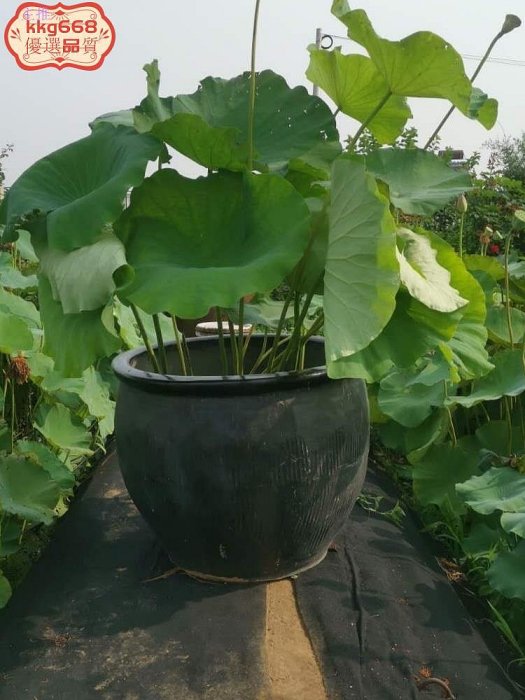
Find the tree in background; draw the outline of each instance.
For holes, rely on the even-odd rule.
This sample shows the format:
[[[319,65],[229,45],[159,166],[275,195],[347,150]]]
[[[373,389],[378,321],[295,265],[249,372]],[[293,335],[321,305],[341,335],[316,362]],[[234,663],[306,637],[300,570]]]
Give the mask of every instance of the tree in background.
[[[489,169],[496,175],[501,175],[510,179],[520,181],[525,185],[525,132],[522,132],[521,137],[506,137],[502,139],[490,140],[486,145],[491,149],[491,156],[489,162]]]
[[[8,156],[12,152],[13,148],[13,144],[9,144],[0,149],[0,199],[2,198],[3,184],[5,179],[5,175],[2,166],[2,160]]]

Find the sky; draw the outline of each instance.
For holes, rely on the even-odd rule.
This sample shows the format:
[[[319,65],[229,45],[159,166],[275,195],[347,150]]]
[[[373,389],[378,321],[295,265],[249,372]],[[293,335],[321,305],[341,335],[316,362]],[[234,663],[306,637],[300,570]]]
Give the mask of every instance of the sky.
[[[145,96],[145,76],[141,66],[158,57],[162,74],[161,95],[174,95],[194,92],[200,80],[209,75],[230,78],[248,69],[254,0],[150,0],[146,3],[123,0],[98,0],[116,28],[117,39],[114,49],[100,69],[90,72],[68,68],[61,71],[50,69],[28,72],[19,68],[2,41],[0,45],[0,146],[14,144],[14,152],[3,163],[8,187],[31,164],[45,155],[89,133],[88,122],[102,113],[134,106]],[[427,0],[361,0],[355,4],[350,0],[351,9],[361,8],[367,11],[378,33],[389,39],[399,39],[418,30],[430,30],[442,36],[462,54],[481,56],[508,13],[525,16],[525,3],[521,0],[502,0],[496,3],[485,0],[442,0],[435,2]],[[346,35],[345,28],[330,13],[331,0],[262,0],[260,16],[257,69],[271,68],[284,76],[290,85],[309,85],[305,75],[308,59],[306,47],[314,41],[317,26],[326,34]],[[500,102],[498,122],[491,132],[459,114],[454,114],[441,134],[443,145],[464,149],[466,154],[482,150],[486,139],[520,135],[525,128],[525,65],[511,65],[492,62],[486,64],[475,84]],[[447,110],[447,104],[434,100],[410,100],[422,144]],[[501,39],[492,56],[525,62],[525,30],[523,26]],[[20,3],[3,0],[0,6],[0,26],[1,34]],[[344,138],[355,130],[355,122],[340,114],[337,122]],[[336,40],[346,53],[356,52],[357,47],[348,41]],[[475,61],[465,60],[466,72],[470,75],[477,65]],[[179,162],[178,166],[184,172],[187,165]]]

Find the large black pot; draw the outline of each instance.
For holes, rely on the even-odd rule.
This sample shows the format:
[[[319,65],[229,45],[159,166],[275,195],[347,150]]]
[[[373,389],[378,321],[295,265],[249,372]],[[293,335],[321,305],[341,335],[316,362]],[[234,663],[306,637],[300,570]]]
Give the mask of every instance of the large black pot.
[[[332,540],[344,524],[361,489],[366,469],[369,438],[368,402],[364,382],[353,379],[329,380],[324,365],[324,341],[318,337],[308,342],[305,372],[221,378],[217,338],[190,339],[194,377],[180,377],[175,346],[168,346],[169,376],[151,373],[144,349],[129,351],[117,357],[112,365],[120,381],[116,414],[117,449],[124,480],[133,501],[158,536],[175,564],[199,576],[242,581],[277,580],[310,567],[323,559]],[[248,352],[257,357],[263,339],[254,336]]]

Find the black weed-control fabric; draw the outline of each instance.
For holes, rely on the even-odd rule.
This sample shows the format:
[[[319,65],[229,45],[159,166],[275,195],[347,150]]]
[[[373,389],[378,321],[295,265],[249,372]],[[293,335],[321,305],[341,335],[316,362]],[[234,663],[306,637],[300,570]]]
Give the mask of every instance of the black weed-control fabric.
[[[155,545],[155,538],[128,498],[114,457],[99,467],[92,481],[57,528],[51,544],[0,616],[0,700],[262,700],[268,700],[264,653],[266,586],[229,586],[205,584],[179,574],[162,577],[172,566]],[[299,609],[323,670],[328,700],[423,700],[442,697],[439,686],[419,691],[412,677],[425,665],[434,676],[450,679],[450,688],[459,700],[507,700],[518,697],[435,562],[414,522],[408,516],[402,529],[356,507],[337,549],[320,565],[295,580]],[[382,492],[371,472],[365,489]],[[279,697],[270,700],[304,700]]]
[[[462,700],[513,700],[522,696],[489,650],[460,599],[437,564],[429,540],[419,533],[418,525],[409,513],[400,526],[356,506],[347,526],[337,541],[336,547],[319,566],[301,575],[295,582],[299,610],[321,663],[330,700],[418,700],[452,697]],[[382,509],[395,498],[390,481],[369,469],[365,491],[385,497]],[[450,692],[442,685],[431,682],[421,690],[416,682],[421,673],[449,682]]]
[[[0,700],[196,700],[202,698],[225,700],[258,699],[264,679],[262,654],[265,626],[265,586],[234,587],[201,583],[178,573],[149,582],[174,567],[157,549],[153,535],[127,495],[114,457],[98,468],[91,484],[59,525],[51,544],[0,616]]]

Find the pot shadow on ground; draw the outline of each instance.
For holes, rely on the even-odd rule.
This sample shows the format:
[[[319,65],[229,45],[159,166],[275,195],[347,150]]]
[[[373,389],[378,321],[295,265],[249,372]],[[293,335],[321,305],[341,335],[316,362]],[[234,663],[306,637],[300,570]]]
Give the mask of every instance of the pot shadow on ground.
[[[145,582],[175,567],[161,550],[154,535],[129,499],[118,474],[111,473],[106,467],[57,527],[53,542],[16,592],[8,607],[0,615],[0,672],[3,676],[0,698],[92,697],[101,693],[104,698],[148,698],[153,687],[157,698],[200,698],[213,689],[214,697],[252,697],[253,688],[260,685],[262,670],[261,650],[265,616],[265,594],[263,586],[235,586],[202,583],[179,573],[155,581]],[[173,696],[173,684],[177,684],[181,694]],[[49,688],[49,696],[39,694],[44,687]],[[234,677],[236,686],[229,687]]]

